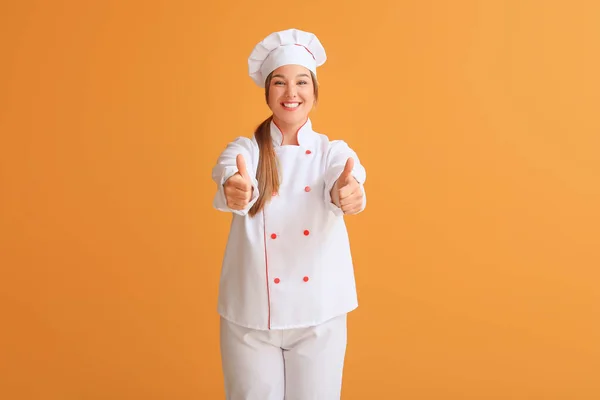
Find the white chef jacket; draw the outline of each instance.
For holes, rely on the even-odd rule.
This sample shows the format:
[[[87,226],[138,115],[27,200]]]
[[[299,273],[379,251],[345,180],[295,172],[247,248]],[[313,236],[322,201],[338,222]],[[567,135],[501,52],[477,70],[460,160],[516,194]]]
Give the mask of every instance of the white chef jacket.
[[[270,126],[272,138],[280,169],[280,187],[261,211],[251,218],[247,213],[259,196],[256,174],[259,157],[259,148],[255,138],[239,137],[229,144],[219,157],[211,175],[218,187],[213,204],[217,210],[232,212],[233,217],[222,266],[219,289],[218,312],[223,318],[242,326],[259,330],[296,328],[314,326],[355,309],[358,305],[353,266],[348,236],[342,210],[331,202],[330,190],[342,172],[349,156],[354,159],[353,175],[364,191],[366,172],[355,152],[342,140],[330,141],[327,136],[313,131],[310,119],[298,131],[298,145],[282,145],[283,134],[272,121]],[[223,185],[227,179],[237,172],[236,157],[239,153],[243,155],[253,186],[251,201],[244,210],[232,210],[227,206]],[[361,210],[367,205],[365,193]]]

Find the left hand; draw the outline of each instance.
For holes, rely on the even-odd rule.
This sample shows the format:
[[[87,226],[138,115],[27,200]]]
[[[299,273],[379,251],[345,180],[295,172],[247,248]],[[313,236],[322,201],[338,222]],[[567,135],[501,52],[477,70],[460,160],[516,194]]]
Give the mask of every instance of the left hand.
[[[344,213],[349,215],[358,213],[361,209],[363,204],[363,192],[361,187],[356,179],[351,174],[354,164],[354,160],[350,157],[346,163],[344,169],[335,183],[330,192],[332,201],[337,207],[341,208]]]

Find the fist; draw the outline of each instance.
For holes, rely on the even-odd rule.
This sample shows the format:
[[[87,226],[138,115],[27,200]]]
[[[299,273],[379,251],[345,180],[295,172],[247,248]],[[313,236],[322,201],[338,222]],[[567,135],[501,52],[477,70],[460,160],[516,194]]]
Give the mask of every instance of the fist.
[[[331,193],[332,202],[341,209],[344,213],[349,215],[358,213],[362,209],[364,195],[361,187],[356,179],[351,174],[354,164],[353,158],[349,158],[346,163],[344,169],[332,188]]]
[[[236,158],[236,163],[238,172],[229,178],[224,184],[224,191],[228,207],[234,210],[243,210],[248,204],[252,196],[253,189],[250,177],[247,171],[244,159],[242,155],[238,154]]]

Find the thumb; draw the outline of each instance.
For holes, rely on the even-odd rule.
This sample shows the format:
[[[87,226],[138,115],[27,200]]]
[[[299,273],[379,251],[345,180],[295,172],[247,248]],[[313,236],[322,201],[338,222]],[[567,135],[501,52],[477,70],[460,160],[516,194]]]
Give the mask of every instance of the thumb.
[[[238,154],[236,158],[236,163],[239,174],[245,179],[249,181],[250,181],[250,177],[247,170],[244,158],[243,158],[242,154]]]
[[[354,161],[352,158],[348,158],[343,171],[338,179],[341,181],[345,181],[348,180],[354,167]]]

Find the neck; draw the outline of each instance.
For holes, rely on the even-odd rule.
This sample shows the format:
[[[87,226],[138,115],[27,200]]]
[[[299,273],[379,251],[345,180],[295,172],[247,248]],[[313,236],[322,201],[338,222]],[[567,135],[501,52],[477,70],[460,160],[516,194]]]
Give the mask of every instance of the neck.
[[[301,128],[305,125],[306,121],[296,124],[288,124],[280,120],[274,116],[273,119],[274,122],[283,135],[283,140],[282,145],[299,145],[298,138],[298,133]]]

